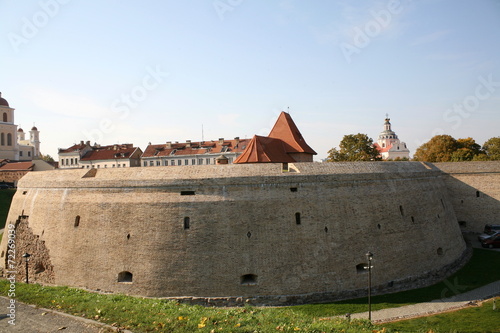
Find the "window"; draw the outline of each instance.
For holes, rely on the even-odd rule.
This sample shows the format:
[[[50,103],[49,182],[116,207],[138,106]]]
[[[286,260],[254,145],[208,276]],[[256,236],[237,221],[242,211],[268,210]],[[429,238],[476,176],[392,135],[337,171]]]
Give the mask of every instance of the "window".
[[[5,111],[3,114],[3,122],[7,122],[7,114]]]
[[[154,166],[154,161],[150,161],[149,165],[152,166]]]
[[[166,160],[164,160],[164,166],[168,166],[168,161]]]
[[[198,159],[198,164],[201,165],[203,164],[203,159]]]
[[[192,165],[196,165],[196,159],[192,159],[191,162]]]
[[[183,165],[182,164],[182,160],[177,160],[178,167],[179,166]]]
[[[78,227],[80,222],[80,217],[78,214],[75,218],[74,227]]]
[[[364,263],[359,263],[361,264],[356,265],[356,270],[358,274],[363,274],[368,272],[368,264]]]
[[[244,274],[246,275],[242,275],[240,279],[240,283],[243,285],[253,285],[257,284],[257,275],[251,274]]]
[[[12,135],[13,134],[9,133],[7,135],[7,144],[8,146],[12,146]]]
[[[476,191],[476,197],[480,197],[480,191]]]
[[[206,164],[209,165],[210,165],[210,158],[206,158]]]
[[[189,165],[189,160],[187,159],[184,160],[184,165]]]
[[[399,207],[401,215],[404,216],[404,211],[402,206],[400,205]]]
[[[195,191],[191,191],[187,190],[189,191],[181,191],[181,193],[179,194],[184,195],[195,195]]]
[[[122,167],[126,167],[126,164],[123,164]]]
[[[170,163],[172,167],[173,166],[175,165],[175,161],[173,160],[172,159]]]
[[[183,224],[184,230],[186,230],[190,228],[190,217],[184,217]]]
[[[156,163],[157,166],[160,166],[161,165],[161,161],[158,160]]]
[[[5,144],[5,140],[4,133],[1,133],[0,136],[0,141],[1,141],[0,143],[3,147]]]
[[[20,151],[19,153],[21,158],[23,155],[23,151]]]
[[[292,192],[297,192],[298,190],[298,188],[296,187],[291,187],[290,190]]]
[[[131,283],[133,280],[133,274],[127,271],[123,271],[118,274],[118,282],[125,283]]]
[[[442,248],[441,247],[437,249],[437,254],[440,256],[444,254],[442,253],[444,253]]]
[[[300,225],[301,223],[301,215],[298,211],[296,214],[295,212],[295,220],[297,225]]]
[[[147,167],[147,161],[144,161],[144,167]]]

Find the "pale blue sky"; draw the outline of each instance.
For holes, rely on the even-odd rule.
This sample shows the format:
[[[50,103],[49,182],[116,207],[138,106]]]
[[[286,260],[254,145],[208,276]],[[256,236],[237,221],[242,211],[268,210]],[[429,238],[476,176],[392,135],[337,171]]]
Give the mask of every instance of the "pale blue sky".
[[[149,1],[42,0],[34,1],[4,0],[0,2],[0,92],[16,110],[16,121],[26,132],[35,124],[41,132],[41,152],[57,157],[57,147],[67,147],[81,140],[97,141],[102,144],[132,142],[144,150],[147,144],[201,139],[204,126],[204,140],[267,135],[280,110],[289,110],[306,140],[318,153],[316,160],[325,158],[329,149],[338,145],[344,134],[364,133],[376,140],[388,112],[395,131],[412,151],[436,134],[449,134],[457,138],[471,136],[480,144],[492,137],[500,136],[500,0],[304,1],[235,0]]]

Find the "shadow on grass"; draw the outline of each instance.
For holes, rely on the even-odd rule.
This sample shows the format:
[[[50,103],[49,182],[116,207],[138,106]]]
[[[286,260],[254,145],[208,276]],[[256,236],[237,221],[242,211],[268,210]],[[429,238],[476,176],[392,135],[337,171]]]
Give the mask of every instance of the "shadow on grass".
[[[436,284],[427,287],[390,294],[375,296],[371,297],[372,305],[372,311],[408,305],[442,299],[452,297],[475,289],[496,281],[500,279],[500,266],[492,263],[500,263],[500,252],[481,249],[474,249],[471,260],[460,270],[446,279]],[[357,298],[359,299],[346,300],[332,303],[303,305],[294,306],[293,310],[309,316],[314,316],[323,317],[368,311],[368,298]]]

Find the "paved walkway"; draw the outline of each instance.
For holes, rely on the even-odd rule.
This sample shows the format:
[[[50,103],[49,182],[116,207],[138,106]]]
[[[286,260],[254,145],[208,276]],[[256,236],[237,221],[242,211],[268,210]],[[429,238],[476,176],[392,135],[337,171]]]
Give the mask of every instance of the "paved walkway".
[[[495,282],[465,293],[451,297],[428,302],[394,308],[385,309],[376,311],[372,311],[372,322],[376,323],[380,323],[417,317],[440,313],[475,305],[479,301],[487,299],[495,296],[500,295],[500,280]],[[368,319],[368,312],[352,314],[351,317],[353,319],[357,318]],[[447,290],[448,294],[452,293],[452,290]],[[453,289],[452,284],[450,284],[450,289]]]
[[[15,325],[11,324],[13,320],[7,315],[12,311],[8,308],[10,304],[10,299],[5,297],[0,297],[0,332],[5,333],[11,332],[34,333],[51,333],[55,332],[82,333],[91,333],[126,332],[131,333],[133,332],[118,329],[92,320],[74,316],[67,314],[47,309],[39,308],[18,302],[15,302]]]

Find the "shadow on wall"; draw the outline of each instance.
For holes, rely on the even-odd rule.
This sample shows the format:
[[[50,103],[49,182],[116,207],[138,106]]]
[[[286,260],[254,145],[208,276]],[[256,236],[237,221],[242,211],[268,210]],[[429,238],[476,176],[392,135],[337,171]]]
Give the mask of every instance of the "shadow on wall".
[[[486,224],[500,224],[500,162],[482,162],[481,168],[474,162],[454,162],[450,163],[436,163],[435,165],[444,172],[443,179],[445,183],[460,227],[463,232],[467,232],[482,233]]]

